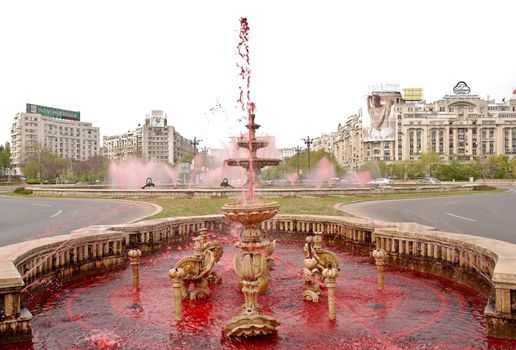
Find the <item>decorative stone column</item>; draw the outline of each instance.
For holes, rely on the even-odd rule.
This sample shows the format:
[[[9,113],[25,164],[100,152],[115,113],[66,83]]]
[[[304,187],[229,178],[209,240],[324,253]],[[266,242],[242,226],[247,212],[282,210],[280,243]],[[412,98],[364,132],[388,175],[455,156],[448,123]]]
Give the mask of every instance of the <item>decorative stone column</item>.
[[[336,278],[339,272],[336,268],[330,266],[330,267],[323,270],[322,274],[325,279],[326,287],[328,291],[328,298],[329,320],[336,320],[336,301],[335,297],[336,283]]]
[[[183,279],[186,275],[185,271],[180,268],[174,268],[169,271],[169,277],[171,278],[173,285],[174,297],[175,317],[177,321],[182,320],[182,301],[186,294],[185,292],[184,281]]]
[[[378,290],[383,290],[384,286],[384,270],[385,260],[387,256],[386,250],[382,249],[375,249],[373,252],[373,256],[375,259],[376,264],[377,268],[378,284]]]
[[[486,321],[486,333],[488,336],[505,339],[516,340],[516,283],[513,282],[506,278],[495,276],[493,279],[495,290],[486,307],[484,313]]]
[[[138,249],[131,249],[128,253],[128,255],[130,259],[130,263],[132,267],[133,277],[132,279],[133,283],[133,287],[136,288],[139,286],[139,261],[142,254],[140,250]]]
[[[30,341],[32,337],[32,315],[27,308],[22,308],[21,301],[21,294],[25,284],[22,277],[12,262],[6,263],[0,262],[1,279],[0,296],[0,300],[3,304],[0,307],[0,347],[5,344]]]

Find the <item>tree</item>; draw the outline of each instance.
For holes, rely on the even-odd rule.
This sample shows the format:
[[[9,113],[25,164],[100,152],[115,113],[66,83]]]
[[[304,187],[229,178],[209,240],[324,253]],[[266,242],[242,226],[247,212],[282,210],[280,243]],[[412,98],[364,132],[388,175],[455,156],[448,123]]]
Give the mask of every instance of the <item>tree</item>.
[[[29,159],[21,169],[23,174],[27,178],[29,182],[34,181],[39,177],[40,171],[40,165],[37,160],[33,159]]]
[[[286,164],[283,162],[276,166],[270,166],[265,168],[262,172],[261,177],[265,180],[275,180],[280,179],[285,177],[287,172],[286,169]]]
[[[10,168],[10,146],[9,142],[6,142],[5,145],[6,146],[0,145],[0,169],[5,168]]]
[[[371,177],[376,178],[381,177],[386,175],[381,171],[384,171],[386,167],[379,165],[385,162],[375,161],[367,161],[361,166],[359,170],[362,171],[368,171],[371,175]]]
[[[194,154],[192,153],[189,153],[185,154],[180,158],[179,163],[191,163],[194,158]]]
[[[509,167],[509,161],[507,156],[505,155],[497,155],[499,156],[494,156],[490,158],[490,162],[494,163],[494,178],[497,179],[501,179],[506,177]]]
[[[62,176],[66,169],[68,163],[67,159],[61,157],[47,150],[43,150],[41,157],[41,163],[43,171],[43,178],[47,181],[52,182],[56,180],[56,178]]]
[[[475,164],[482,178],[486,178],[490,179],[495,178],[500,179],[506,177],[511,167],[507,156],[503,155],[493,156],[484,158],[480,157],[475,160]]]
[[[439,170],[439,169],[444,163],[438,154],[434,152],[430,152],[422,155],[416,163],[415,168],[416,166],[416,171],[419,176],[417,177],[422,177],[427,176],[434,177]]]
[[[77,181],[93,182],[94,181],[102,181],[107,178],[109,165],[109,159],[105,156],[97,155],[85,160],[80,161],[78,160],[70,161],[67,168],[66,172],[68,180]]]
[[[332,163],[335,168],[336,173],[339,177],[344,174],[344,170],[337,162],[333,154],[329,153],[324,150],[314,151],[310,151],[310,173],[308,170],[308,152],[306,151],[299,153],[299,169],[303,177],[308,177],[308,173],[314,175],[316,170],[317,165],[324,156]],[[296,154],[286,160],[286,164],[281,164],[277,166],[265,168],[262,172],[262,178],[267,179],[274,179],[285,178],[287,174],[296,173],[298,166],[298,155]]]
[[[509,162],[509,175],[514,178],[516,178],[516,157]]]
[[[39,176],[39,183],[48,182],[54,182],[58,176],[61,176],[64,172],[68,164],[68,160],[57,155],[44,148],[39,144],[31,146],[30,150],[25,160],[25,164],[22,168],[23,174],[33,181]]]
[[[385,163],[385,169],[382,176],[387,176],[391,178],[398,179],[408,179],[411,175],[412,171],[408,168],[413,168],[414,161],[397,161],[399,162],[388,163],[390,164]]]

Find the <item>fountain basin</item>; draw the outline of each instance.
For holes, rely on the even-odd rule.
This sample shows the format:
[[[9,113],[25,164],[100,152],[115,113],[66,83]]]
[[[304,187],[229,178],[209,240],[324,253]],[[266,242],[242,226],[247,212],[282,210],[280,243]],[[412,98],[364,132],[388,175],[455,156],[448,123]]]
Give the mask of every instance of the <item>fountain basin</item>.
[[[510,312],[506,313],[497,307],[506,307],[504,291],[512,292],[515,270],[516,245],[474,236],[445,232],[438,232],[422,225],[401,223],[391,224],[378,224],[365,219],[306,215],[279,215],[263,223],[262,227],[267,233],[276,232],[284,237],[306,236],[316,228],[327,233],[330,242],[344,244],[352,251],[370,252],[371,242],[385,249],[390,257],[387,265],[395,265],[421,271],[469,286],[483,295],[485,300],[490,296],[482,318],[478,316],[477,321],[485,325],[485,330],[489,336],[516,340],[514,334],[515,324]],[[26,242],[0,249],[1,291],[11,293],[11,301],[17,301],[21,294],[13,288],[25,284],[27,291],[44,289],[51,294],[69,286],[60,282],[60,278],[79,277],[89,272],[99,273],[103,269],[128,264],[125,243],[139,242],[139,248],[145,253],[172,242],[186,240],[201,227],[206,227],[219,233],[232,232],[223,215],[208,215],[199,217],[170,218],[109,227],[91,227],[76,231],[72,234]],[[27,329],[24,316],[26,309],[21,309],[19,304],[11,303],[10,307],[19,317],[13,320],[4,321],[21,329]],[[0,328],[0,343],[16,342],[5,331]],[[494,338],[485,338],[476,348],[487,348],[486,343],[497,344]],[[50,321],[42,325],[47,328],[55,327]],[[31,295],[24,295],[24,301],[31,301]],[[31,326],[29,318],[28,322],[29,338]],[[169,280],[166,287],[172,289]],[[290,267],[298,264],[291,261]],[[386,274],[385,285],[389,284]],[[6,276],[5,271],[13,272]],[[270,298],[268,293],[263,298]],[[283,259],[282,255],[275,257]]]
[[[221,209],[225,216],[231,221],[240,223],[246,227],[255,227],[262,222],[272,218],[279,212],[279,205],[275,202],[266,202],[264,203],[243,204],[233,203],[224,205]]]
[[[256,150],[262,148],[267,147],[269,143],[268,141],[262,140],[257,140],[255,139],[254,141],[242,140],[237,142],[237,144],[240,148],[244,148],[249,149],[250,147],[249,148],[250,143],[252,145],[252,149]]]
[[[173,263],[190,252],[192,244],[180,246],[158,254],[141,257],[141,283],[139,289],[132,289],[130,266],[108,274],[101,274],[78,282],[66,284],[60,291],[48,296],[42,296],[40,303],[36,302],[29,306],[33,315],[33,344],[20,344],[17,349],[126,349],[201,348],[248,349],[337,348],[341,349],[428,348],[490,348],[511,349],[516,343],[491,339],[485,336],[485,325],[481,320],[486,297],[468,288],[441,278],[392,267],[386,268],[386,289],[382,292],[376,291],[376,268],[368,256],[351,253],[341,248],[334,248],[342,263],[341,275],[337,280],[337,321],[327,320],[326,295],[318,304],[302,301],[303,283],[300,272],[303,263],[302,240],[279,240],[274,263],[283,273],[271,274],[270,292],[262,298],[263,310],[282,320],[277,334],[261,338],[233,340],[222,336],[221,327],[241,305],[243,299],[232,271],[232,257],[239,251],[233,245],[237,239],[230,236],[218,236],[226,252],[216,268],[225,283],[214,286],[209,300],[183,301],[184,319],[180,323],[173,320],[173,292],[166,273]]]
[[[258,159],[253,159],[253,169],[260,169],[266,166],[276,166],[281,163],[281,159],[271,158],[260,158]],[[243,167],[248,170],[249,170],[249,158],[231,158],[224,161],[230,166],[238,166]]]

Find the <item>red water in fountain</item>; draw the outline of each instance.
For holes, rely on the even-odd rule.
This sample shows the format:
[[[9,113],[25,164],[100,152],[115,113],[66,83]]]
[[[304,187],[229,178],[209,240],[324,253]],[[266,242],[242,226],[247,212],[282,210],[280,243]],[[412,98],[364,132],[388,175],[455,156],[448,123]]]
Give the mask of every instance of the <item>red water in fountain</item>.
[[[250,94],[250,87],[251,71],[250,66],[249,43],[249,30],[250,30],[247,19],[248,18],[240,18],[240,25],[239,42],[237,45],[237,50],[238,54],[241,59],[237,62],[237,66],[239,69],[239,74],[241,78],[243,84],[239,84],[239,97],[238,101],[242,110],[244,113],[248,112],[249,105],[251,101]]]
[[[472,349],[514,349],[516,342],[498,341],[486,338],[483,314],[486,297],[453,282],[391,267],[385,269],[385,291],[376,291],[376,269],[370,258],[334,248],[341,263],[341,273],[337,280],[337,321],[328,321],[327,298],[323,295],[319,304],[303,301],[302,296],[304,285],[301,273],[304,259],[301,242],[279,241],[274,256],[276,270],[272,271],[269,291],[259,299],[265,312],[281,320],[277,335],[245,340],[231,340],[222,337],[221,328],[241,307],[244,298],[238,289],[232,266],[233,256],[239,251],[232,245],[237,238],[226,236],[218,239],[224,246],[224,255],[214,269],[222,276],[222,284],[210,286],[212,292],[208,300],[183,302],[184,320],[178,322],[174,321],[173,292],[167,273],[180,257],[191,255],[191,246],[171,249],[158,255],[143,257],[140,266],[140,289],[131,288],[131,267],[70,284],[30,307],[33,314],[33,343],[21,345],[18,349],[287,349]]]
[[[254,175],[253,166],[253,155],[252,132],[250,127],[249,129],[248,135],[249,147],[249,172],[250,176],[249,183],[249,193],[250,203],[254,203],[254,178],[253,173]],[[252,122],[252,116],[255,112],[255,106],[254,102],[249,104],[248,117],[248,125],[250,126]]]
[[[249,42],[249,27],[247,18],[243,17],[240,20],[240,30],[239,37],[240,41],[237,45],[237,51],[240,59],[237,63],[237,65],[242,82],[239,86],[239,97],[238,101],[243,112],[247,114],[247,124],[249,127],[252,123],[251,117],[255,112],[255,103],[251,102],[250,93],[251,70],[250,65]],[[244,199],[248,198],[251,204],[254,202],[253,150],[252,139],[253,134],[251,128],[248,128],[249,154],[249,187],[247,195],[244,192]]]

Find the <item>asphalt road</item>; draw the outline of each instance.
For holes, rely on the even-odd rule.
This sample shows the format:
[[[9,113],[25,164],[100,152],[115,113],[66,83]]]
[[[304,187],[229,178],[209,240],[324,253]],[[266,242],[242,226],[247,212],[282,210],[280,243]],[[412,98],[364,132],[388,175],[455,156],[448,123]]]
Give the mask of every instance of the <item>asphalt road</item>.
[[[496,239],[516,244],[516,188],[512,187],[508,192],[500,193],[427,198],[377,201],[355,203],[341,206],[343,210],[352,214],[390,222],[415,222],[437,228],[438,230],[468,234]]]
[[[82,199],[18,197],[0,196],[0,246],[3,246],[28,240],[70,233],[73,230],[91,225],[118,224],[129,222],[151,214],[155,211],[155,207],[144,203],[128,201]]]

